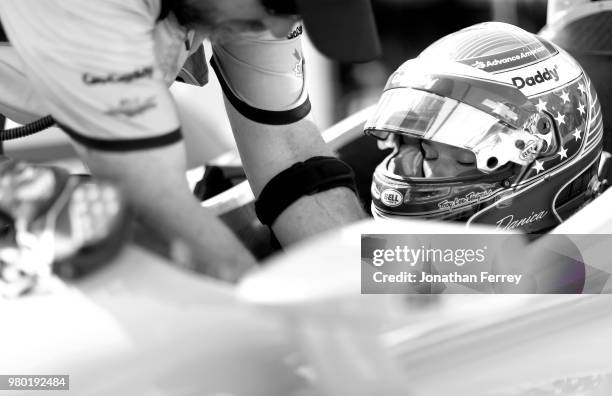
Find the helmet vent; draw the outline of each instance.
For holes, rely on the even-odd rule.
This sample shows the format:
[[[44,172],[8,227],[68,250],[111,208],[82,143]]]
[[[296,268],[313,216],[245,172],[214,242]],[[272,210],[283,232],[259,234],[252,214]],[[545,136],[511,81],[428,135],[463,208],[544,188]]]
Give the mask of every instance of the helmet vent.
[[[551,130],[551,123],[549,119],[547,117],[543,116],[538,119],[537,123],[536,128],[538,132],[539,133],[544,135],[549,133]]]
[[[491,168],[495,168],[498,164],[499,162],[497,158],[495,157],[490,157],[487,161],[487,167],[493,169]]]

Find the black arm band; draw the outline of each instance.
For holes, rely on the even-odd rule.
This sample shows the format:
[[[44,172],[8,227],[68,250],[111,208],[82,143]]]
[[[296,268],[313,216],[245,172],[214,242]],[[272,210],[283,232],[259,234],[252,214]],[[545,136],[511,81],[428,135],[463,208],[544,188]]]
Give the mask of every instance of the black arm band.
[[[333,157],[314,157],[302,162],[297,163],[272,178],[264,188],[255,203],[255,210],[258,218],[264,225],[272,225],[281,213],[302,196],[314,194],[338,187],[347,187],[356,192],[354,172],[345,162]]]
[[[182,140],[182,134],[180,129],[158,136],[146,138],[109,140],[93,138],[86,136],[77,132],[65,125],[59,124],[62,129],[75,141],[89,148],[104,151],[134,151],[154,149],[170,145],[178,142]]]
[[[246,118],[259,123],[269,125],[285,125],[294,123],[299,121],[306,117],[311,112],[311,104],[308,97],[301,105],[293,109],[284,111],[276,111],[259,109],[252,106],[238,98],[234,93],[225,80],[223,74],[220,72],[219,67],[213,56],[210,63],[218,79],[223,92],[228,100],[236,110]]]

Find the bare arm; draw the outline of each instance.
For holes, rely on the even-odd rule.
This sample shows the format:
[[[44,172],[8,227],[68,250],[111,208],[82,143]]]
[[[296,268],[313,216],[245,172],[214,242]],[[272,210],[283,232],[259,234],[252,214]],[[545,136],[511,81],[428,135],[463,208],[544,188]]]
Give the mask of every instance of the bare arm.
[[[226,99],[226,107],[249,182],[256,198],[270,179],[297,162],[316,156],[329,156],[334,155],[323,140],[315,124],[308,118],[289,125],[274,126],[260,124],[247,119],[235,110]],[[287,208],[278,218],[272,228],[282,245],[290,244],[358,220],[365,216],[356,195],[348,188],[340,187],[309,196],[304,196]]]
[[[268,32],[250,33],[228,40],[213,43],[214,60],[212,65],[222,85],[227,111],[244,167],[256,198],[273,177],[297,163],[319,156],[333,156],[331,150],[327,147],[314,123],[308,116],[304,117],[309,108],[309,101],[305,83],[304,62],[300,39],[301,27],[297,28],[285,38],[279,38]],[[272,224],[273,231],[283,245],[299,241],[362,218],[364,214],[355,194],[348,187],[339,187],[300,198],[284,210]]]
[[[254,258],[226,226],[218,218],[202,207],[189,190],[185,177],[186,170],[184,148],[182,143],[151,150],[125,153],[111,153],[80,148],[80,152],[94,174],[111,180],[120,185],[127,195],[132,206],[144,222],[170,239],[178,239],[186,243],[197,270],[220,279],[235,281],[256,263]]]

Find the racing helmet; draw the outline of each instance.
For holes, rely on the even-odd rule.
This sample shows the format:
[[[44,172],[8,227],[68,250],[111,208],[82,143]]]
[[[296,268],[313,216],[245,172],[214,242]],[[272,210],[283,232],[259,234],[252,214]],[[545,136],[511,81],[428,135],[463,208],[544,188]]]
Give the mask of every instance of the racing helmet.
[[[546,40],[509,24],[490,22],[475,25],[446,36],[431,45],[416,58],[405,62],[389,79],[375,111],[365,125],[365,133],[381,140],[382,145],[394,149],[375,170],[371,189],[373,216],[380,218],[431,218],[491,224],[502,230],[520,230],[531,233],[545,231],[556,226],[601,192],[606,183],[600,176],[600,166],[609,155],[602,155],[603,130],[601,109],[593,86],[581,66],[563,50]]]

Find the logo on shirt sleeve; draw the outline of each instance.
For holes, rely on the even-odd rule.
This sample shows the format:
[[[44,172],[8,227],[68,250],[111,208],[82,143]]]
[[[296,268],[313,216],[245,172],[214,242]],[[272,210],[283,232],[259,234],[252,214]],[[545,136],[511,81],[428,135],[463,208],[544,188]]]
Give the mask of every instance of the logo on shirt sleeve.
[[[145,99],[137,98],[125,98],[121,99],[118,105],[106,111],[105,114],[115,117],[117,116],[134,117],[146,112],[151,109],[158,107],[154,97],[152,96]]]
[[[302,25],[298,25],[291,33],[288,34],[287,39],[291,39],[295,38],[299,36],[303,33],[303,29]]]
[[[87,85],[96,85],[114,83],[129,83],[135,80],[147,78],[148,79],[152,78],[154,70],[152,66],[149,66],[126,73],[112,73],[105,75],[96,75],[92,73],[84,73],[82,76],[82,81]]]
[[[293,56],[296,58],[297,62],[294,67],[293,70],[296,77],[301,78],[303,77],[303,68],[304,62],[303,58],[300,53],[296,48],[293,54]]]

